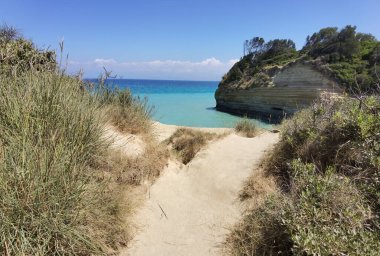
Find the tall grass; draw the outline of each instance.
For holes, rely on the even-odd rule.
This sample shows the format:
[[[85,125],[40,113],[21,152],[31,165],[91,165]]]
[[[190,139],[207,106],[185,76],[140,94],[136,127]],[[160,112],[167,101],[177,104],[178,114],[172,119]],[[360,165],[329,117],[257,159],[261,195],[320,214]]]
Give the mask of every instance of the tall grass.
[[[250,138],[254,137],[257,133],[257,128],[255,124],[247,118],[244,118],[236,123],[235,127],[235,131],[240,134],[241,134],[246,137]]]
[[[107,246],[116,247],[115,242],[108,242],[117,236],[123,237],[122,222],[117,216],[118,207],[117,198],[107,198],[107,185],[96,181],[92,175],[92,167],[106,154],[108,146],[101,136],[103,131],[102,118],[98,111],[100,106],[98,98],[81,89],[83,85],[79,80],[52,72],[28,73],[14,77],[0,76],[0,226],[0,252],[6,255],[99,254],[105,251]],[[98,232],[105,222],[116,222],[112,224],[120,226],[117,230]]]
[[[149,137],[151,125],[150,118],[151,110],[146,101],[132,97],[129,91],[112,90],[104,85],[104,79],[97,85],[83,82],[78,78],[67,76],[57,64],[55,52],[40,50],[30,41],[25,39],[12,27],[0,26],[0,255],[103,255],[113,253],[121,246],[125,246],[129,238],[127,218],[132,209],[131,204],[130,188],[140,184],[143,180],[156,178],[166,163],[167,151],[157,144]],[[111,142],[103,133],[109,125],[115,126],[121,131],[132,133],[141,133],[147,143],[145,152],[135,158],[130,158],[119,150],[109,147]]]
[[[117,88],[111,88],[101,81],[97,89],[101,91],[101,95],[100,100],[101,104],[105,106],[104,109],[110,123],[118,128],[120,131],[127,132],[134,134],[140,133],[144,133],[146,134],[150,132],[152,127],[151,116],[153,112],[153,107],[149,106],[148,102],[146,98],[133,97],[129,90],[121,90]]]

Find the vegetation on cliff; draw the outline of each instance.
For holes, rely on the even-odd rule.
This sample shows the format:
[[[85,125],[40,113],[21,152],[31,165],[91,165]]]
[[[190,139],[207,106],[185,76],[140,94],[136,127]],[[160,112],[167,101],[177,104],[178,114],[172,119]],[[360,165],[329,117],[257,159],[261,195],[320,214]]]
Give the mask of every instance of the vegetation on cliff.
[[[283,67],[292,62],[297,61],[307,62],[313,65],[318,69],[335,80],[350,92],[367,91],[373,90],[373,85],[377,79],[376,68],[376,64],[380,64],[380,43],[373,35],[357,32],[355,26],[347,26],[339,31],[336,27],[324,28],[317,32],[307,37],[305,46],[301,50],[296,51],[294,42],[290,40],[278,39],[267,42],[262,38],[258,37],[245,41],[244,46],[244,55],[239,62],[235,64],[225,76],[220,84],[220,88],[233,89],[244,89],[252,87],[264,87],[273,86],[272,77]]]
[[[277,70],[282,66],[299,57],[299,52],[296,51],[295,44],[292,40],[278,39],[265,43],[264,39],[256,37],[245,42],[245,51],[248,55],[243,56],[241,60],[235,64],[227,74],[223,78],[219,86],[223,88],[236,88],[245,89],[251,87],[264,87],[272,85],[272,77]]]
[[[100,255],[109,253],[128,242],[127,226],[125,213],[130,211],[126,189],[141,182],[147,178],[157,176],[166,161],[166,151],[149,146],[140,158],[130,159],[123,155],[116,149],[110,147],[110,141],[104,137],[104,132],[108,124],[117,125],[122,122],[118,129],[130,131],[135,129],[127,119],[131,117],[141,125],[142,131],[146,131],[148,110],[145,104],[132,98],[130,94],[117,91],[111,92],[105,89],[93,90],[93,85],[82,82],[79,78],[66,75],[57,65],[54,52],[40,50],[30,41],[23,38],[11,27],[5,26],[0,28],[0,194],[0,255]],[[114,115],[118,114],[119,123],[115,124],[115,117],[110,118],[109,114],[112,109]]]

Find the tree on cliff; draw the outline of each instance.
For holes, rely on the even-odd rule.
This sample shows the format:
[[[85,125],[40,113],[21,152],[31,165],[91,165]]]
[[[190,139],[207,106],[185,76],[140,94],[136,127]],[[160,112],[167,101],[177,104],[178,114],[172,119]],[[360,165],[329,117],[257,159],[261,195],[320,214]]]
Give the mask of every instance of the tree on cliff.
[[[296,47],[295,48],[295,44],[292,40],[288,39],[274,39],[276,40],[272,40],[265,44],[265,51],[267,54],[267,56],[273,56],[284,53],[290,51],[295,51]]]
[[[336,27],[327,27],[322,29],[318,32],[314,33],[310,36],[307,36],[306,43],[306,44],[303,49],[305,51],[310,51],[310,54],[314,54],[315,55],[319,54],[322,50],[323,49],[328,47],[331,43],[337,36],[338,32],[338,28]]]
[[[324,28],[310,36],[307,37],[306,45],[304,46],[303,51],[307,52],[310,56],[315,57],[324,56],[328,57],[329,61],[335,62],[345,58],[350,58],[359,53],[360,49],[360,44],[364,42],[377,42],[376,38],[372,34],[358,33],[356,31],[356,26],[349,25],[338,31],[337,27],[330,27]]]
[[[249,40],[245,40],[244,45],[244,55],[248,54],[252,54],[255,55],[263,51],[265,44],[265,40],[261,37],[255,37]]]

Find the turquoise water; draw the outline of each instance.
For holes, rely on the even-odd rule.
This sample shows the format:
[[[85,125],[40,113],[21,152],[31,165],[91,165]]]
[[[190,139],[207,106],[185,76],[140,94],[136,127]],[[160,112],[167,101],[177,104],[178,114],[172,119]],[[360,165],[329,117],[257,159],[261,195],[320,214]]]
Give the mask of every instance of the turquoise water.
[[[241,117],[236,116],[214,110],[216,103],[214,97],[215,89],[216,91],[219,82],[209,81],[175,81],[151,80],[111,79],[108,83],[121,88],[129,88],[135,96],[143,97],[147,97],[149,104],[154,107],[153,119],[162,123],[185,126],[200,127],[234,127],[235,123],[241,119]],[[266,128],[271,128],[269,125],[258,120],[252,119],[259,127]]]

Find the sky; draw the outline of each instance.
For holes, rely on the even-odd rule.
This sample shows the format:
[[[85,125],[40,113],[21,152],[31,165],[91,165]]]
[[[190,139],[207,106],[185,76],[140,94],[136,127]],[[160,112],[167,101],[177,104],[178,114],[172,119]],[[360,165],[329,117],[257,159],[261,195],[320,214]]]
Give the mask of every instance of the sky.
[[[99,1],[95,0],[62,0],[58,1],[38,0],[0,0],[0,22],[12,25],[19,29],[25,37],[32,40],[42,49],[48,48],[58,50],[60,41],[64,40],[64,56],[68,55],[68,59],[65,63],[69,73],[75,73],[82,69],[85,77],[91,78],[99,76],[104,67],[121,78],[187,80],[211,80],[218,81],[243,54],[243,41],[259,35],[267,41],[277,38],[293,39],[298,49],[304,45],[306,36],[324,27],[333,26],[341,28],[347,25],[356,25],[359,32],[371,33],[380,39],[380,0],[260,0],[118,0]]]

